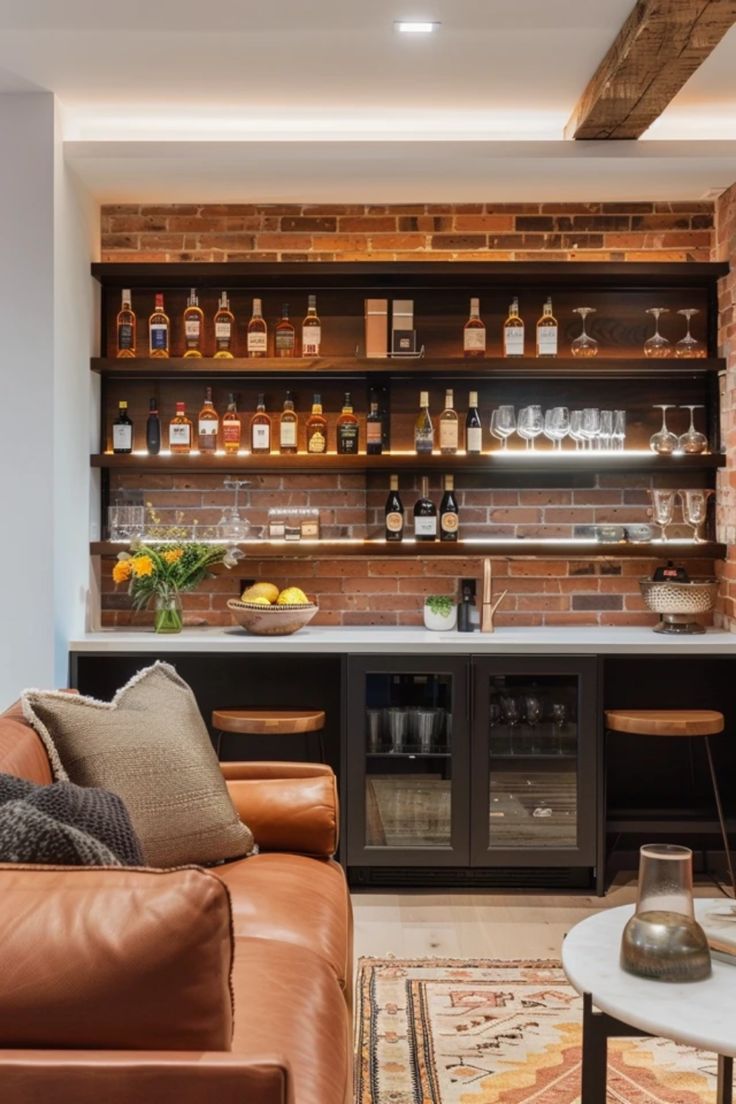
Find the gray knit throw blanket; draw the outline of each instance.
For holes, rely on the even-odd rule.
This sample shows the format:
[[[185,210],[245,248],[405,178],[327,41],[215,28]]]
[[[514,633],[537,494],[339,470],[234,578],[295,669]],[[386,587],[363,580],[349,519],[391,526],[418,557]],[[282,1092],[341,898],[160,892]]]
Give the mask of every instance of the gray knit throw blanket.
[[[79,786],[65,782],[42,786],[8,774],[0,774],[0,862],[82,866],[111,865],[144,866],[141,846],[123,801],[116,795],[104,789]]]

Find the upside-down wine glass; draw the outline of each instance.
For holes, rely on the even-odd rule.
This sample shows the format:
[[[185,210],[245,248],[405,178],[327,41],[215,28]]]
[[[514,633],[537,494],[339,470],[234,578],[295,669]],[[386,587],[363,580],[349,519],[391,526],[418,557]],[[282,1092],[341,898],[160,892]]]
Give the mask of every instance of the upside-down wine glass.
[[[581,316],[582,324],[582,331],[580,335],[571,342],[571,352],[574,357],[587,358],[591,358],[596,356],[598,352],[598,342],[587,333],[586,326],[586,320],[589,315],[596,312],[595,308],[585,307],[575,308],[573,311]]]
[[[679,447],[685,454],[692,455],[700,454],[706,451],[708,447],[708,440],[706,435],[696,430],[694,424],[694,409],[704,409],[703,404],[682,404],[682,408],[690,410],[690,424],[688,430],[679,437]]]
[[[661,455],[670,455],[677,449],[679,441],[678,436],[669,430],[666,423],[666,410],[672,408],[675,404],[654,404],[654,408],[662,409],[662,425],[660,429],[650,437],[650,447],[652,451]]]
[[[502,405],[493,410],[491,419],[490,430],[491,434],[501,441],[501,448],[505,450],[507,449],[508,438],[516,432],[516,419],[514,407],[509,405]]]
[[[687,327],[685,336],[675,344],[674,349],[675,356],[678,358],[705,358],[707,354],[705,343],[695,338],[691,334],[691,318],[700,312],[696,309],[690,308],[677,311],[686,318]]]
[[[673,352],[671,342],[659,333],[659,320],[662,313],[667,313],[669,308],[656,308],[650,308],[645,312],[653,315],[655,322],[655,331],[654,335],[645,341],[643,347],[644,356],[648,358],[664,358],[671,357]]]
[[[668,539],[666,530],[673,520],[675,497],[676,492],[673,490],[652,489],[650,492],[652,500],[653,517],[661,529],[661,539],[665,543]]]

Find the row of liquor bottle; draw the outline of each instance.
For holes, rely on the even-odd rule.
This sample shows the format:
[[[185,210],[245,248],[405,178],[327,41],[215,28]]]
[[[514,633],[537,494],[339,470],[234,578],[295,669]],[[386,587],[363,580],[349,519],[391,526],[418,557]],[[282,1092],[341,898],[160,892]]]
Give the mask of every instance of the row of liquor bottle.
[[[443,478],[444,492],[438,509],[429,496],[429,481],[427,476],[422,477],[420,494],[413,507],[413,518],[414,540],[421,542],[430,542],[438,539],[447,542],[457,542],[459,534],[459,509],[454,490],[454,477],[446,474]],[[399,475],[391,475],[390,480],[390,487],[385,506],[385,539],[389,542],[403,541],[406,525],[405,513],[399,490]]]
[[[298,452],[299,418],[291,391],[286,392],[282,411],[273,417],[267,413],[264,393],[258,395],[255,413],[246,421],[238,410],[234,394],[229,393],[226,412],[220,417],[214,405],[211,387],[206,387],[204,401],[195,425],[187,415],[185,402],[176,402],[174,415],[168,423],[168,447],[173,452],[188,452],[196,447],[201,452],[215,452],[220,448],[229,453],[237,453],[244,444],[244,427],[247,431],[247,444],[253,454],[266,454],[275,451],[285,454]],[[429,391],[420,392],[419,410],[414,427],[414,446],[417,454],[431,454],[437,445],[441,454],[454,455],[464,449],[467,454],[482,454],[483,435],[477,392],[471,390],[464,420],[454,408],[454,389],[446,389],[443,410],[435,422],[430,412]],[[335,426],[335,451],[341,455],[357,455],[365,449],[366,455],[381,455],[387,442],[387,421],[375,397],[371,398],[364,429],[354,409],[350,392],[346,392]],[[330,452],[329,428],[323,410],[320,394],[314,394],[311,411],[306,420],[306,452],[314,455]],[[135,428],[129,415],[127,401],[122,400],[112,428],[113,453],[131,453],[135,446]],[[151,398],[146,427],[146,448],[151,455],[159,454],[162,445],[162,432],[157,400]]]
[[[306,315],[301,323],[299,335],[289,316],[289,304],[283,304],[280,318],[273,325],[272,342],[260,298],[252,298],[252,314],[245,327],[244,355],[251,358],[265,358],[271,353],[275,358],[319,357],[322,343],[322,323],[317,313],[316,296],[309,295]],[[191,289],[183,312],[181,329],[183,344],[180,353],[185,358],[201,358],[207,335],[207,323],[196,289]],[[233,358],[235,348],[243,347],[227,292],[223,291],[211,324],[215,359]],[[390,352],[394,355],[416,355],[417,344],[413,300],[394,300]],[[365,300],[366,354],[369,358],[388,356],[388,300]],[[156,293],[153,310],[148,319],[148,357],[167,358],[172,354],[171,320],[165,309],[163,293]],[[138,357],[137,315],[133,309],[131,291],[122,290],[122,303],[116,319],[116,354],[119,359]],[[486,357],[486,327],[480,316],[480,300],[474,296],[470,301],[469,316],[462,330],[461,352],[465,358]],[[536,356],[553,357],[558,355],[558,323],[553,313],[552,302],[548,296],[536,326]],[[503,326],[503,352],[506,357],[525,356],[525,324],[519,312],[519,300],[514,298]]]

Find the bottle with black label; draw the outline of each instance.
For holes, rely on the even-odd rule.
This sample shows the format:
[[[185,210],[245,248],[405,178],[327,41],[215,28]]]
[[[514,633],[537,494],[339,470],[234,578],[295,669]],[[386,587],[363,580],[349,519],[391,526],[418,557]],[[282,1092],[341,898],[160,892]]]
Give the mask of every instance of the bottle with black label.
[[[482,424],[478,408],[478,393],[472,390],[469,394],[469,406],[466,418],[466,452],[470,455],[478,455],[482,453]]]
[[[403,541],[404,527],[404,508],[398,491],[399,483],[399,475],[390,475],[390,489],[385,506],[385,541]]]
[[[429,499],[428,482],[428,477],[423,475],[421,483],[421,493],[414,506],[413,512],[414,520],[414,532],[416,541],[434,541],[437,537],[437,510],[433,502]]]
[[[454,476],[445,474],[444,481],[444,493],[441,501],[439,514],[440,524],[440,541],[458,541],[459,517],[459,511],[454,492]]]
[[[359,450],[359,425],[358,420],[354,412],[350,393],[346,391],[341,412],[337,419],[336,425],[337,447],[338,454],[347,455],[356,455]]]
[[[133,446],[133,424],[127,412],[128,405],[127,401],[120,401],[118,405],[119,409],[118,415],[113,424],[112,430],[113,452],[117,454],[128,454],[132,452]]]
[[[668,560],[666,566],[660,566],[654,571],[653,580],[661,582],[668,581],[682,583],[690,583],[689,575],[685,568],[681,566],[676,566],[673,561]]]
[[[161,447],[161,425],[156,398],[149,399],[149,412],[146,425],[146,446],[149,455],[158,455]]]
[[[366,419],[366,453],[369,455],[380,455],[383,451],[383,420],[379,408],[379,402],[372,396],[371,398],[369,412]]]

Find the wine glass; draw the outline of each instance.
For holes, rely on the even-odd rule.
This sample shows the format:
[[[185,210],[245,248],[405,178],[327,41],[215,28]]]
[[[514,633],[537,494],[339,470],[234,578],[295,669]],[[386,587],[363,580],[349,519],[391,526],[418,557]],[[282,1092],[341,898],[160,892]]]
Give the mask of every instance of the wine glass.
[[[681,309],[677,312],[686,318],[687,327],[685,336],[675,344],[674,349],[675,356],[679,358],[705,358],[707,354],[707,350],[704,342],[692,337],[690,328],[692,316],[700,313],[698,309]]]
[[[675,404],[654,404],[654,408],[658,408],[662,410],[662,425],[660,429],[650,437],[650,447],[652,451],[661,455],[670,455],[677,449],[679,441],[678,436],[669,430],[666,423],[666,410],[672,408]]]
[[[536,438],[543,432],[544,424],[541,407],[538,405],[531,405],[520,410],[517,425],[517,432],[526,442],[526,448],[534,450]]]
[[[679,449],[689,455],[693,455],[702,453],[706,451],[708,447],[708,439],[704,434],[696,430],[694,426],[694,409],[704,409],[703,404],[682,404],[682,408],[690,410],[690,425],[687,431],[679,437]]]
[[[545,412],[544,421],[544,435],[553,442],[553,447],[559,451],[562,447],[562,440],[570,433],[570,416],[568,408],[564,407],[555,407]]]
[[[609,451],[612,445],[614,418],[614,412],[610,410],[600,410],[600,426],[598,440],[598,448]]]
[[[524,698],[524,705],[527,724],[531,730],[528,749],[531,754],[539,754],[541,750],[539,739],[539,731],[538,726],[542,719],[543,712],[541,703],[538,697],[534,695],[526,695]]]
[[[643,347],[643,351],[646,358],[666,358],[672,356],[672,346],[671,342],[660,334],[659,329],[659,321],[661,314],[668,312],[669,308],[660,308],[650,308],[645,312],[653,315],[655,322],[655,331],[654,335],[645,341]]]
[[[715,492],[711,489],[690,489],[677,491],[680,498],[684,517],[693,528],[693,540],[698,543],[703,543],[705,539],[702,534],[702,528],[707,518],[708,500]]]
[[[575,308],[573,313],[577,313],[581,316],[582,324],[582,331],[580,335],[571,342],[571,352],[574,357],[587,358],[591,358],[596,356],[598,352],[598,342],[593,338],[589,336],[586,330],[586,318],[591,314],[596,312],[595,308],[585,307]]]
[[[672,523],[674,511],[675,491],[669,490],[651,489],[650,493],[652,500],[653,515],[656,522],[660,525],[661,531],[661,538],[663,542],[667,541],[667,527]]]
[[[569,435],[575,442],[576,450],[582,449],[585,441],[585,437],[582,431],[583,415],[583,410],[572,410],[570,413],[570,422]]]
[[[623,451],[625,442],[626,432],[626,411],[617,409],[614,413],[614,419],[612,437],[612,443],[615,450],[619,451]]]
[[[509,753],[514,755],[516,750],[514,745],[515,731],[521,721],[521,713],[517,699],[511,696],[500,696],[500,703],[503,719],[510,729]]]
[[[593,441],[597,438],[600,431],[600,411],[596,408],[585,408],[582,412],[582,424],[581,431],[589,449],[593,449]]]
[[[556,750],[558,754],[563,754],[564,749],[563,744],[562,731],[566,722],[566,708],[564,704],[560,703],[553,703],[551,708],[552,720],[556,738]]]
[[[502,405],[492,411],[490,430],[492,435],[502,441],[501,448],[505,450],[507,447],[508,438],[516,432],[516,419],[514,407],[509,405]]]

